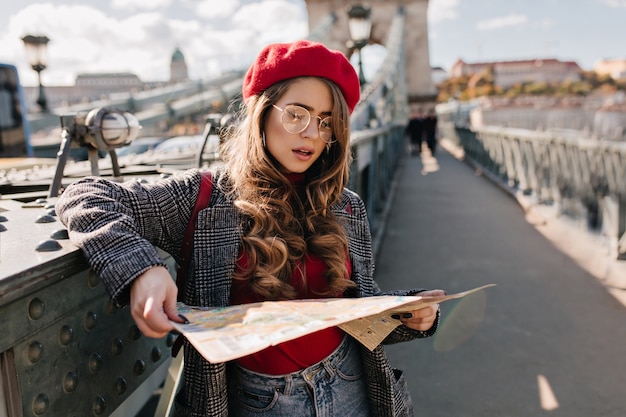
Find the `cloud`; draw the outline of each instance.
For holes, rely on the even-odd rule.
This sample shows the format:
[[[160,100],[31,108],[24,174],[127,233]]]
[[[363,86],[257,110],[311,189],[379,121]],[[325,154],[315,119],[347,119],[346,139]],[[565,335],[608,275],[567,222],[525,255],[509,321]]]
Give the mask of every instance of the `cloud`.
[[[166,9],[171,0],[134,0],[127,3],[123,0],[128,9],[143,9],[138,12],[126,13],[90,5],[57,5],[50,3],[40,3],[25,7],[11,17],[7,28],[0,31],[0,48],[3,62],[16,63],[22,83],[26,85],[37,85],[36,75],[27,64],[23,45],[20,38],[27,34],[48,36],[51,40],[48,46],[48,68],[41,74],[45,85],[71,85],[79,73],[131,71],[145,81],[167,80],[169,76],[169,61],[174,48],[179,47],[185,56],[191,79],[207,78],[229,70],[246,68],[264,44],[279,41],[290,41],[307,36],[308,28],[304,3],[294,3],[287,0],[272,0],[261,2],[248,2],[242,6],[239,1],[193,0],[180,0],[176,10]],[[114,6],[122,7],[120,2]]]
[[[596,0],[597,3],[613,8],[626,8],[626,0]]]
[[[488,31],[511,27],[514,26],[520,26],[526,24],[528,20],[527,16],[522,14],[509,14],[509,15],[486,20],[479,21],[476,28],[480,31]]]
[[[547,18],[546,19],[542,19],[534,23],[534,27],[535,26],[541,29],[549,29],[556,26],[557,22],[553,19]]]
[[[458,12],[459,0],[431,0],[428,6],[428,18],[429,22],[435,23],[444,20],[456,20],[458,17]]]
[[[111,7],[115,9],[126,10],[153,10],[165,8],[171,4],[173,0],[111,0]]]
[[[237,0],[220,1],[212,0],[204,0],[197,2],[195,9],[196,13],[201,17],[213,19],[228,17],[232,16],[236,10],[240,7],[240,2]]]

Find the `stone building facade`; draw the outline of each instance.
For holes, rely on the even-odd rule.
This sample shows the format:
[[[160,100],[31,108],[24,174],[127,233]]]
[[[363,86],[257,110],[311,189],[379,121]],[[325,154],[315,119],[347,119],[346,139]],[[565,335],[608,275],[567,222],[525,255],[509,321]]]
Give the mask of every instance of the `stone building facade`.
[[[582,70],[576,62],[572,61],[562,61],[552,58],[547,59],[538,59],[507,61],[468,63],[460,59],[453,65],[449,72],[450,77],[459,77],[465,75],[474,75],[486,70],[493,69],[494,81],[496,86],[505,88],[510,87],[516,84],[527,82],[544,82],[548,83],[568,81],[576,81],[580,80],[580,73]]]

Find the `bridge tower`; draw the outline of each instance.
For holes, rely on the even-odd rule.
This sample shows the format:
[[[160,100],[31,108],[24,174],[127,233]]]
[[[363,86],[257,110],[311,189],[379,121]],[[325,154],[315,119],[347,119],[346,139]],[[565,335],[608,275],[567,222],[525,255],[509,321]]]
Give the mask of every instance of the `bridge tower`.
[[[372,25],[369,43],[384,45],[393,18],[396,14],[399,7],[403,7],[406,18],[405,32],[407,88],[409,104],[426,103],[434,103],[436,96],[436,91],[432,80],[429,50],[427,15],[428,0],[367,0],[365,3],[371,7],[371,19]],[[347,45],[349,38],[347,7],[361,2],[353,0],[305,0],[308,13],[308,23],[311,30],[317,27],[331,12],[335,15],[336,21],[327,35],[322,41],[331,48],[343,51],[349,56],[351,52]]]

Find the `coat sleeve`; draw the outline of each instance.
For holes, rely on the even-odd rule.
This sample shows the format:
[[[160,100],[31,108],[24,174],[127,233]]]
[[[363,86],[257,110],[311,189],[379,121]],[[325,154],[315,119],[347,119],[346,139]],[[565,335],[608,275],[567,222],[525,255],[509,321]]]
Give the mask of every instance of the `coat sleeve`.
[[[164,264],[155,246],[159,247],[172,255],[178,261],[183,234],[189,220],[199,190],[200,180],[199,172],[195,170],[149,184],[132,181],[121,184],[97,177],[88,177],[68,186],[57,202],[56,210],[62,223],[67,226],[70,238],[84,253],[91,267],[98,275],[117,304],[122,305],[129,303],[129,288],[133,280],[150,267]]]

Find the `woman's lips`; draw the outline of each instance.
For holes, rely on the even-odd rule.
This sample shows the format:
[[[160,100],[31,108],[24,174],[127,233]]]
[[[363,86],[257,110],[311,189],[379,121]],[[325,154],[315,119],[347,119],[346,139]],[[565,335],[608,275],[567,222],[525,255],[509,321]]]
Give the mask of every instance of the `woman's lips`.
[[[296,157],[300,160],[306,161],[312,158],[312,157],[314,153],[313,149],[304,147],[302,148],[297,148],[292,151]]]

